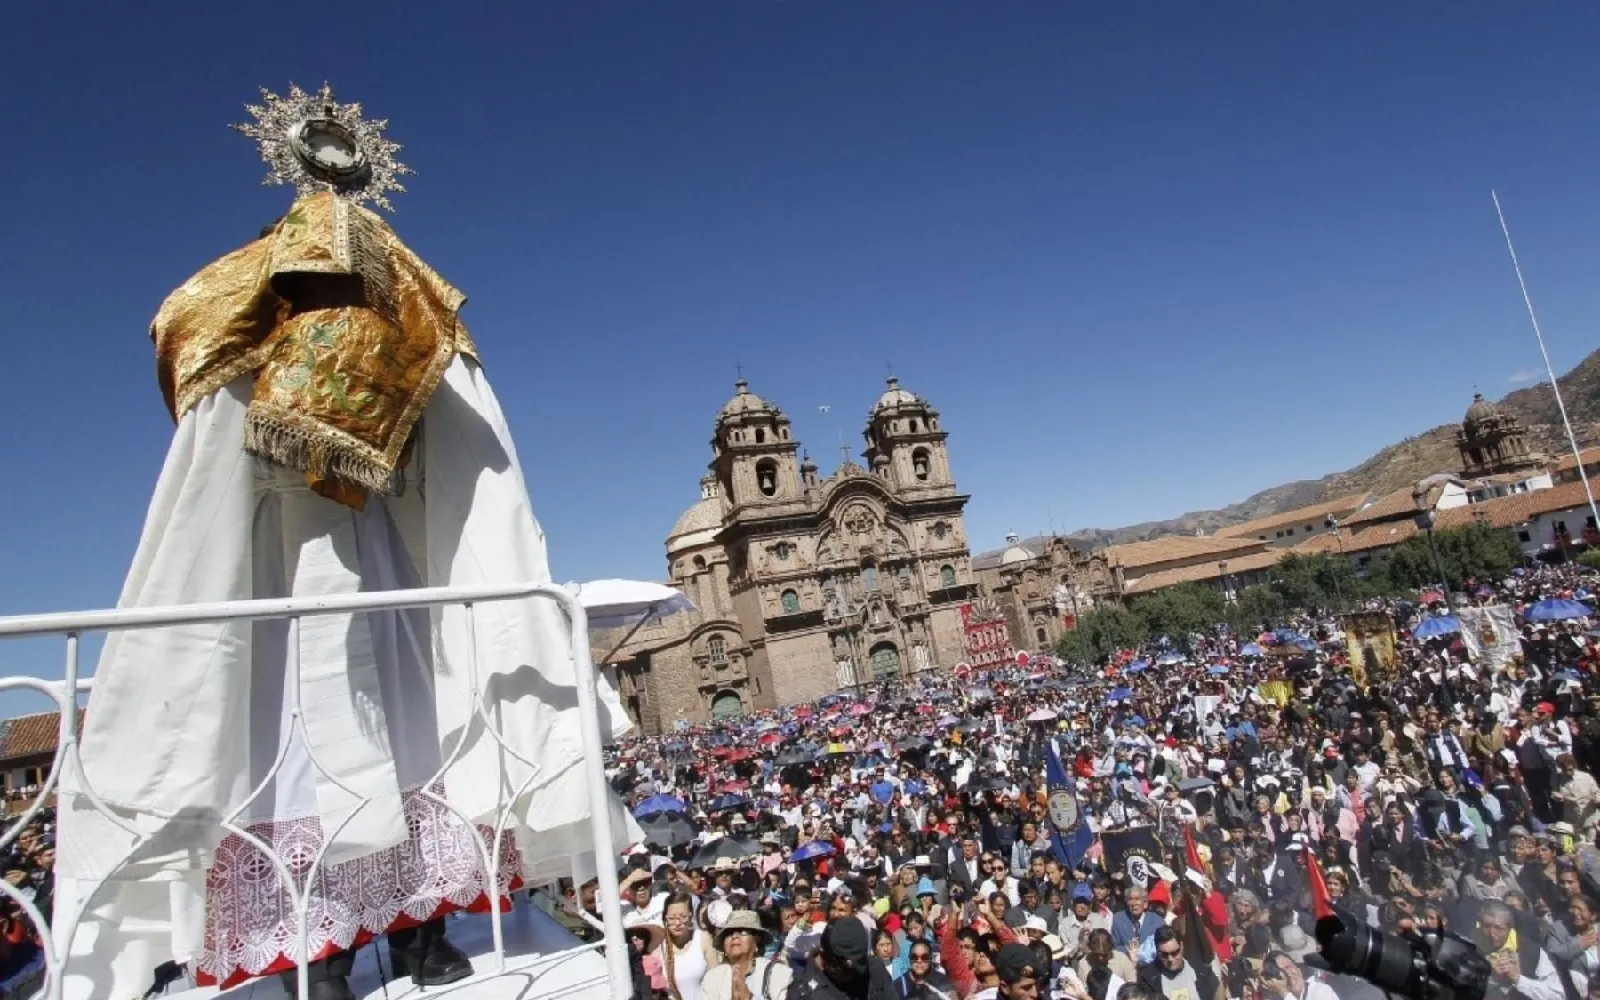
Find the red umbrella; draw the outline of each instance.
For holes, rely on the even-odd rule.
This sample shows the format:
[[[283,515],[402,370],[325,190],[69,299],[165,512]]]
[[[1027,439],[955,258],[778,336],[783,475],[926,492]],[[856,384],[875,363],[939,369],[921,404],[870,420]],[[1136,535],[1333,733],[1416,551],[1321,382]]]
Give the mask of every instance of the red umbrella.
[[[741,747],[725,755],[725,761],[731,763],[750,759],[755,755],[750,749]]]
[[[779,733],[769,732],[758,738],[757,743],[762,746],[769,746],[782,742],[783,737]]]

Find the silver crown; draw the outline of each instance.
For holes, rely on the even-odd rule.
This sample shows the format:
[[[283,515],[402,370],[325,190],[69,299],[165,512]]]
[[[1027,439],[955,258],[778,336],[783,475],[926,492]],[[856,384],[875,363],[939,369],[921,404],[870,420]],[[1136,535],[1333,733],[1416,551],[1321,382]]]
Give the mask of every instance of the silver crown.
[[[300,195],[327,190],[354,203],[369,202],[393,212],[386,193],[406,190],[397,178],[414,173],[394,156],[402,147],[384,136],[388,121],[364,119],[360,103],[338,103],[327,83],[315,94],[308,94],[292,83],[286,98],[262,88],[262,105],[245,105],[255,122],[233,124],[234,129],[256,141],[262,157],[270,168],[262,184],[269,185],[292,184]]]

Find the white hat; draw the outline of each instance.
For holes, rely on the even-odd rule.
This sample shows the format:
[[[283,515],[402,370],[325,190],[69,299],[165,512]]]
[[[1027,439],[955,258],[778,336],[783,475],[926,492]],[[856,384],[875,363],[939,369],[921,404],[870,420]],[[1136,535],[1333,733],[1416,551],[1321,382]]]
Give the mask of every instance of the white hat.
[[[1030,914],[1026,918],[1022,928],[1026,931],[1035,931],[1042,935],[1049,932],[1048,924],[1039,916]]]

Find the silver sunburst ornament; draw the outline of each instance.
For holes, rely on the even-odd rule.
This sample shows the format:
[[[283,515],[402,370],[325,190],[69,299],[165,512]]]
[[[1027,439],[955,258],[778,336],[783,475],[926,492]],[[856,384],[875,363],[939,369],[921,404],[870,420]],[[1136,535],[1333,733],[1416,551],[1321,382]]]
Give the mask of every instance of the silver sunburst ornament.
[[[286,98],[262,88],[262,105],[245,105],[255,121],[231,126],[257,142],[262,158],[270,167],[264,185],[292,184],[300,195],[325,190],[358,204],[367,201],[393,212],[386,193],[406,190],[396,178],[414,173],[394,157],[402,146],[383,136],[388,121],[364,119],[361,103],[338,103],[327,83],[312,95],[292,83]]]

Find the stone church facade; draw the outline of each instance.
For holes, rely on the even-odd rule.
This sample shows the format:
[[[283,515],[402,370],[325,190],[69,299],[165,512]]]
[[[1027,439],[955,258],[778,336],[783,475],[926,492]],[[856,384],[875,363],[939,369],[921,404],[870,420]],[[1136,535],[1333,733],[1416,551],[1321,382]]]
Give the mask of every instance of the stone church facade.
[[[680,517],[665,541],[669,582],[693,600],[697,611],[591,637],[597,657],[614,668],[629,715],[647,733],[812,700],[836,690],[910,677],[919,671],[950,667],[961,660],[965,642],[960,608],[978,593],[962,514],[968,497],[957,492],[938,411],[892,379],[866,419],[864,466],[847,459],[826,478],[800,449],[787,416],[740,381],[715,420],[710,468],[700,484],[700,499]]]

